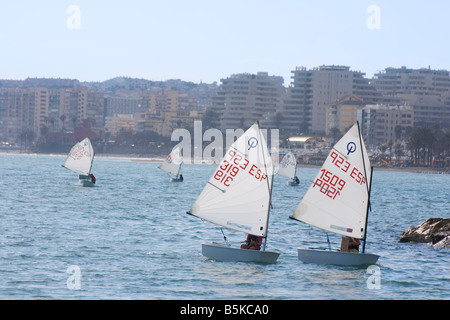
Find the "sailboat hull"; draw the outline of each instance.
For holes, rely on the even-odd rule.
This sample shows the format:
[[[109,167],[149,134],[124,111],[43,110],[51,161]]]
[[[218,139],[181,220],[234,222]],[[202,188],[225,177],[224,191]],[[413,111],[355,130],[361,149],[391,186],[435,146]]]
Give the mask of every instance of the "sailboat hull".
[[[356,253],[350,252],[330,251],[322,250],[306,249],[298,249],[298,259],[305,263],[325,264],[342,265],[371,265],[376,263],[379,257],[378,255],[366,253]]]
[[[92,181],[84,180],[80,180],[80,184],[85,187],[94,187],[95,185]]]
[[[92,187],[96,185],[92,182],[92,181],[89,176],[85,175],[79,175],[79,184],[85,187]]]
[[[276,252],[267,251],[251,250],[238,248],[234,248],[219,244],[213,243],[211,244],[202,244],[202,254],[208,258],[213,260],[220,261],[234,261],[249,262],[266,263],[268,264],[276,262],[280,254]]]
[[[287,184],[289,186],[297,186],[300,184],[293,181],[287,181],[286,185]]]

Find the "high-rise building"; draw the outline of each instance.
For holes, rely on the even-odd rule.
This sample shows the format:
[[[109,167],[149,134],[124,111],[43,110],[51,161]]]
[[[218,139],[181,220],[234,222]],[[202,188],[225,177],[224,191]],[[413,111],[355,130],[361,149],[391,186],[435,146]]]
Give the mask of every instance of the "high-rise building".
[[[22,106],[24,98],[23,94],[24,90],[18,89],[0,89],[0,137],[2,141],[15,142],[24,128],[29,128],[33,126],[32,118],[28,117],[23,107]]]
[[[292,81],[283,104],[283,117],[285,120],[285,128],[294,133],[325,133],[326,129],[327,107],[330,104],[343,97],[353,95],[360,97],[366,103],[373,103],[377,100],[378,95],[374,87],[370,85],[370,81],[364,77],[364,73],[357,71],[351,71],[349,66],[322,66],[309,70],[304,67],[298,67],[292,71]]]
[[[41,87],[30,87],[32,88],[14,89],[2,89],[0,92],[0,113],[2,114],[0,126],[0,132],[1,138],[7,141],[15,142],[21,139],[21,135],[26,131],[33,131],[33,139],[36,139],[46,132],[67,131],[74,131],[75,127],[82,124],[85,119],[89,120],[91,124],[97,131],[103,127],[104,101],[103,94],[81,87],[58,89],[52,89]]]
[[[450,97],[450,72],[446,70],[434,70],[430,68],[413,69],[403,67],[399,68],[386,68],[385,70],[374,75],[373,83],[376,88],[382,95],[381,101],[385,104],[409,104],[414,110],[415,125],[424,125],[439,124],[445,127],[450,127],[450,109],[445,101]]]
[[[34,110],[34,122],[33,120],[34,128],[34,132],[36,137],[40,137],[43,132],[40,131],[43,127],[48,129],[49,115],[49,90],[46,88],[31,88],[26,90],[31,94],[33,101],[30,101]]]
[[[280,107],[282,95],[284,91],[283,82],[283,78],[279,76],[269,76],[267,72],[259,72],[256,74],[235,74],[225,79],[221,79],[221,83],[216,96],[212,98],[212,109],[220,115],[221,127],[222,130],[229,129],[246,128],[252,125],[256,120],[260,121],[262,126],[267,127],[273,127],[273,118],[275,114]]]
[[[95,130],[102,128],[104,124],[104,116],[105,102],[103,93],[96,92],[84,87],[77,87],[73,88],[62,89],[59,91],[60,97],[60,108],[59,112],[60,116],[65,115],[64,130],[69,130],[73,131],[77,125],[80,125],[84,119],[88,119]]]

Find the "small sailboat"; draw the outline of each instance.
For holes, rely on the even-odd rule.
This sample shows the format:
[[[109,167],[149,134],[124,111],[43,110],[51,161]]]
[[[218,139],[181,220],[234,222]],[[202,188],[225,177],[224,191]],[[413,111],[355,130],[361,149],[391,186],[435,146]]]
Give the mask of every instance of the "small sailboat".
[[[376,263],[380,256],[373,254],[365,253],[368,214],[370,207],[370,193],[372,177],[372,169],[360,131],[358,121],[336,144],[330,152],[317,176],[291,217],[289,217],[344,237],[339,251],[308,249],[298,249],[298,259],[306,263],[349,265],[367,265]],[[358,241],[363,239],[363,248],[350,251],[346,245],[347,241],[352,240]]]
[[[171,182],[182,182],[184,178],[182,174],[180,174],[181,167],[182,163],[182,159],[180,149],[176,146],[161,164],[159,167],[162,170],[168,173],[171,177]]]
[[[63,166],[64,167],[78,174],[79,174],[79,182],[84,186],[94,186],[96,179],[91,172],[92,165],[94,158],[94,151],[91,142],[89,138],[86,138],[80,142],[76,143],[71,149],[65,162]]]
[[[287,181],[287,185],[293,186],[298,185],[300,181],[299,180],[296,174],[296,170],[297,162],[296,158],[293,153],[289,151],[285,155],[281,161],[280,160],[279,167],[277,173],[280,175],[290,178],[291,180]]]
[[[279,253],[266,250],[267,233],[271,201],[273,178],[273,164],[267,148],[266,141],[260,130],[259,122],[256,122],[230,146],[218,167],[191,208],[187,213],[221,226],[246,233],[264,240],[261,250],[253,250],[245,248],[234,248],[230,246],[216,243],[208,244],[202,244],[202,255],[217,261],[238,261],[268,263],[276,263]]]

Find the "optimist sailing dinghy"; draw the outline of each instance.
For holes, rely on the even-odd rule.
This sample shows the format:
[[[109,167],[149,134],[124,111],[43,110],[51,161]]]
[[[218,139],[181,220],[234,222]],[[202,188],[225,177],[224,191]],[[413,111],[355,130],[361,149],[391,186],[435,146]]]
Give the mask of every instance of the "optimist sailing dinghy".
[[[177,146],[177,148],[174,148],[171,152],[161,164],[159,167],[162,170],[168,173],[170,177],[170,181],[173,182],[181,182],[183,181],[183,177],[180,173],[182,161],[181,152],[180,154],[180,150]]]
[[[84,186],[94,186],[96,179],[91,172],[92,165],[94,158],[94,151],[91,143],[89,138],[85,138],[84,140],[75,144],[70,151],[68,156],[63,166],[64,167],[78,174],[79,174],[79,182]]]
[[[297,162],[296,158],[293,153],[289,151],[285,155],[279,164],[278,171],[276,172],[280,175],[290,178],[291,180],[287,181],[287,185],[292,186],[300,185],[299,184],[299,180],[296,174],[296,170]]]
[[[332,232],[344,236],[340,251],[305,249],[298,249],[298,259],[306,263],[350,265],[368,265],[377,263],[379,256],[374,254],[365,253],[368,214],[370,207],[370,193],[372,177],[372,170],[364,142],[361,136],[359,125],[357,122],[336,144],[330,152],[317,176],[291,217],[292,218],[322,229],[328,232]],[[352,249],[356,252],[348,252],[345,242],[350,239],[363,239],[363,250]]]
[[[230,246],[215,243],[209,244],[202,244],[202,254],[210,259],[218,261],[237,261],[267,263],[276,263],[279,253],[265,250],[267,235],[273,179],[273,164],[268,151],[266,142],[260,128],[258,121],[230,146],[218,167],[191,208],[187,213],[221,226],[255,236],[265,238],[261,250],[255,250],[240,248],[234,248]]]

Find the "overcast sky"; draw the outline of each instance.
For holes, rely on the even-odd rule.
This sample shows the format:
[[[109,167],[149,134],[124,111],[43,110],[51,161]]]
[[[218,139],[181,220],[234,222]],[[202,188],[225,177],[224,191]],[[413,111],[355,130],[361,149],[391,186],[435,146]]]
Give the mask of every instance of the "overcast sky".
[[[158,1],[130,0],[123,1],[83,0],[0,0],[0,79],[24,79],[28,77],[69,78],[85,81],[102,81],[118,76],[124,76],[158,80],[179,79],[196,82],[213,82],[237,73],[254,73],[261,71],[284,77],[285,85],[290,83],[290,72],[298,66],[310,68],[326,65],[345,65],[365,73],[370,77],[378,71],[390,67],[428,68],[450,70],[450,43],[448,34],[450,30],[450,2],[442,0],[420,1],[343,0],[339,1],[261,0],[162,0]]]

